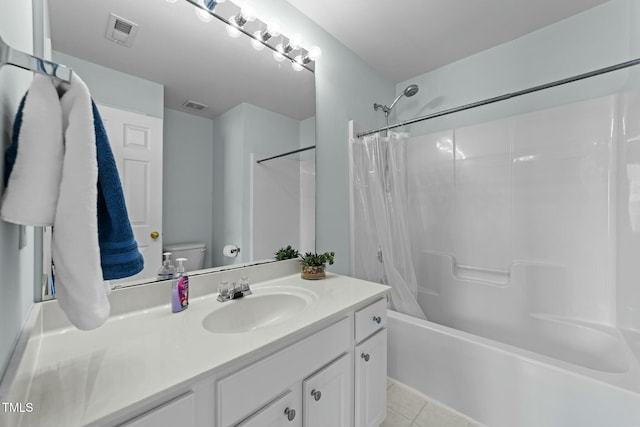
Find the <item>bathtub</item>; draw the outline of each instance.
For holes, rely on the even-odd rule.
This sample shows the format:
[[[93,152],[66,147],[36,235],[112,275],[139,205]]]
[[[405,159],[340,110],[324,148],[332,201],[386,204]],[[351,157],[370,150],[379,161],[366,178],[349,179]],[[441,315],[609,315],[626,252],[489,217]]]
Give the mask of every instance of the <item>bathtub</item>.
[[[573,325],[551,319],[543,319],[557,335],[558,349],[563,341],[572,340],[579,346],[594,346],[590,360],[573,362],[571,355],[562,359],[563,353],[547,355],[503,343],[389,310],[388,317],[388,376],[403,383],[489,427],[640,427],[640,334],[631,332],[607,333],[584,324]]]

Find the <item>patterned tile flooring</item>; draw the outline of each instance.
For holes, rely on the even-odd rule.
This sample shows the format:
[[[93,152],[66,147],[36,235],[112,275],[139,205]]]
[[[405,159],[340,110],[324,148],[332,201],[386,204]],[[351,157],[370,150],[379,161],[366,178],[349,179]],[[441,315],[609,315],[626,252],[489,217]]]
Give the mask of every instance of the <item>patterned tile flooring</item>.
[[[381,427],[482,427],[482,425],[471,419],[461,414],[426,397],[419,392],[389,378],[387,392],[387,416]]]

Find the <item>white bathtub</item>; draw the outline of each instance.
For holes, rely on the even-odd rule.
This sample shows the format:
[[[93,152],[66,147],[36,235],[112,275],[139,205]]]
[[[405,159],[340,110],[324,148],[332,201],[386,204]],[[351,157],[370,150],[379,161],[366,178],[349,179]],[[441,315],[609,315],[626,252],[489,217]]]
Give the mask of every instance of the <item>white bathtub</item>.
[[[430,397],[490,427],[640,427],[640,364],[634,351],[639,349],[640,335],[630,333],[618,336],[623,345],[610,347],[603,354],[603,363],[589,362],[593,366],[600,366],[604,369],[593,369],[580,364],[575,364],[408,316],[389,310],[388,320],[389,336],[389,376],[418,390]],[[592,340],[590,328],[582,324],[587,340],[582,344],[600,346],[603,341]]]

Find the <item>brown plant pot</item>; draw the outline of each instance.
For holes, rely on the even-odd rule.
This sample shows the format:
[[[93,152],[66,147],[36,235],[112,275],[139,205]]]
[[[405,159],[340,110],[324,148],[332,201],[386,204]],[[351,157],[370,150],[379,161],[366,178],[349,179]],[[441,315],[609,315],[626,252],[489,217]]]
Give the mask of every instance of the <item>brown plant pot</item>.
[[[303,265],[301,271],[301,276],[303,279],[314,280],[324,279],[326,276],[325,265],[319,266],[307,266]]]

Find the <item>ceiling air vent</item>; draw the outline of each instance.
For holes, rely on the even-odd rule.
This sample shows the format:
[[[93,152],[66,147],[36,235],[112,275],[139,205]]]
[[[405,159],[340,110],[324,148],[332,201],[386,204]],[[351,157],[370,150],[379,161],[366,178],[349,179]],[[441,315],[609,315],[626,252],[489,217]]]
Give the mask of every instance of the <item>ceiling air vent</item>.
[[[138,30],[138,24],[131,22],[112,13],[109,18],[105,37],[114,42],[123,46],[131,47],[136,34]]]
[[[203,104],[193,101],[189,100],[182,104],[185,108],[186,108],[198,111],[201,111],[209,107],[208,106],[208,105]]]

